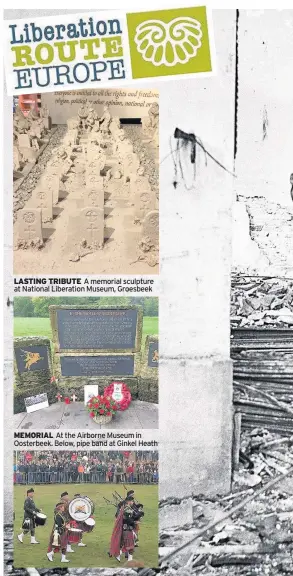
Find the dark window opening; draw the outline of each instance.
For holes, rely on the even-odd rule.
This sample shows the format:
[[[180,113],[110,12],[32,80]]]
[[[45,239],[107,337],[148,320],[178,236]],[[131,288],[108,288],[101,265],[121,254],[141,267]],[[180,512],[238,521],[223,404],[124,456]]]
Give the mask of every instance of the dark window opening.
[[[141,125],[141,118],[120,118],[120,123],[121,125],[126,124],[132,124]]]

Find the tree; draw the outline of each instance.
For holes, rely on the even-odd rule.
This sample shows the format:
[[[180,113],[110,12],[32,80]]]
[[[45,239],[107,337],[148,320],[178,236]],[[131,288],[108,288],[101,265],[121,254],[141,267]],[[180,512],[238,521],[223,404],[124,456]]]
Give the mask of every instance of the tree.
[[[14,298],[14,316],[19,317],[33,317],[34,315],[34,308],[33,303],[31,298],[25,297],[18,297]]]

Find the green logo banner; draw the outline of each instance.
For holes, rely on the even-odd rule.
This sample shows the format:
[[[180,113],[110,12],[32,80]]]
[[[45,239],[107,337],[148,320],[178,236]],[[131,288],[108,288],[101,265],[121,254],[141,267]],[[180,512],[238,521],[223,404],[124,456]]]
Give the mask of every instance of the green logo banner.
[[[133,79],[139,79],[155,77],[203,73],[212,72],[212,67],[207,12],[205,7],[184,8],[127,14],[127,22],[131,60],[132,75]]]

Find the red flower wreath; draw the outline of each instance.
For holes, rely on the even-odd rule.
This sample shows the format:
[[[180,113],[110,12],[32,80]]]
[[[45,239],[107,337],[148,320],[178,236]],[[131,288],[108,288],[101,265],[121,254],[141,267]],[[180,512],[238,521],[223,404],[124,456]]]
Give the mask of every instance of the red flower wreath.
[[[121,382],[112,382],[111,384],[104,389],[104,396],[108,397],[112,397],[112,395],[114,391],[114,384],[118,383],[122,385],[121,387],[121,391],[123,396],[122,400],[120,401],[115,400],[116,404],[118,407],[119,411],[123,411],[127,409],[128,408],[130,404],[132,399],[131,397],[131,393],[128,387],[125,383]]]

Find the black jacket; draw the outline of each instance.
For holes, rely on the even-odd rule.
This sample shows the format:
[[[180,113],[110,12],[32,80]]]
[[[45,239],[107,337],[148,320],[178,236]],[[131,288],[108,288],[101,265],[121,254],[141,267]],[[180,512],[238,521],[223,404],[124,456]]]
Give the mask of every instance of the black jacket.
[[[40,511],[36,506],[34,500],[29,497],[27,497],[24,503],[24,516],[25,520],[27,518],[31,519],[34,518],[36,513]]]

